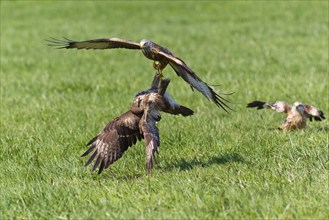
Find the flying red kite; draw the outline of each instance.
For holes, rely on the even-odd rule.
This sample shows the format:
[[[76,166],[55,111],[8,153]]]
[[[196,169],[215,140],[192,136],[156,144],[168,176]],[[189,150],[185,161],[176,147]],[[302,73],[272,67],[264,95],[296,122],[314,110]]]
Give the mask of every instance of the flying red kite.
[[[305,105],[298,102],[295,102],[291,108],[287,103],[286,103],[282,101],[275,101],[277,102],[271,104],[261,101],[254,101],[252,102],[247,104],[247,107],[252,108],[257,107],[257,109],[261,109],[266,108],[274,110],[277,112],[286,114],[286,117],[282,124],[279,128],[285,131],[289,131],[297,129],[304,129],[306,126],[306,122],[307,118],[309,118],[311,122],[313,118],[317,121],[320,121],[324,119],[325,119],[324,114],[322,111],[310,105]]]
[[[139,42],[141,43],[136,43],[132,41],[116,38],[104,38],[81,41],[75,41],[64,38],[64,40],[60,40],[52,38],[47,42],[50,42],[49,46],[56,46],[60,48],[64,48],[69,49],[69,48],[84,49],[108,49],[121,48],[130,49],[141,50],[144,55],[149,59],[154,61],[153,66],[157,71],[157,75],[162,79],[162,70],[169,64],[173,68],[177,75],[183,78],[190,85],[192,89],[194,88],[204,95],[207,99],[212,101],[219,107],[223,109],[228,113],[228,109],[233,110],[224,102],[230,102],[224,98],[219,95],[206,83],[200,78],[186,65],[184,61],[174,55],[167,49],[149,40],[144,39]]]

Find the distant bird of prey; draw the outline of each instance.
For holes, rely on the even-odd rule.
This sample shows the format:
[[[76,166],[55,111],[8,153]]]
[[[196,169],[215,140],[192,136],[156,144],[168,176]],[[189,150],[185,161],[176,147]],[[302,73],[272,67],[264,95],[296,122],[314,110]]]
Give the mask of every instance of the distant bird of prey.
[[[90,148],[82,155],[82,157],[87,155],[92,152],[93,153],[85,164],[87,167],[96,157],[96,160],[93,166],[93,171],[99,166],[98,174],[99,174],[120,158],[127,149],[135,144],[136,144],[137,140],[145,139],[147,161],[146,166],[147,172],[149,173],[155,161],[156,163],[155,152],[158,152],[158,148],[160,145],[160,140],[159,131],[155,123],[161,120],[160,110],[161,111],[176,115],[180,114],[184,116],[188,116],[193,115],[194,112],[190,109],[180,105],[172,100],[166,92],[166,89],[170,81],[169,79],[161,80],[159,87],[159,77],[155,76],[150,89],[137,93],[129,110],[123,114],[109,122],[105,127],[102,132],[89,141]]]
[[[153,66],[157,71],[157,75],[163,78],[162,71],[168,64],[173,68],[177,75],[181,77],[191,86],[192,90],[194,88],[204,95],[208,99],[212,101],[219,107],[223,108],[227,113],[229,108],[231,111],[231,108],[224,102],[230,102],[224,98],[219,95],[206,83],[200,78],[186,65],[184,61],[174,55],[167,49],[149,40],[144,39],[139,42],[141,43],[136,43],[132,41],[116,38],[104,38],[81,41],[75,41],[64,38],[64,40],[60,40],[52,38],[50,40],[46,40],[51,44],[47,44],[50,46],[56,46],[59,48],[63,48],[70,49],[68,48],[85,49],[106,49],[123,48],[130,49],[141,50],[144,55],[149,59],[154,61]]]
[[[313,118],[316,121],[320,121],[324,119],[325,119],[324,114],[321,110],[319,110],[313,106],[309,105],[305,105],[301,103],[297,102],[294,103],[292,107],[290,106],[286,103],[282,101],[275,101],[277,102],[271,104],[261,101],[254,101],[252,102],[247,104],[247,107],[252,108],[262,109],[266,108],[274,110],[277,112],[286,114],[286,118],[285,119],[279,128],[285,131],[289,131],[297,129],[303,129],[307,126],[306,125],[307,118],[309,118],[311,122]]]

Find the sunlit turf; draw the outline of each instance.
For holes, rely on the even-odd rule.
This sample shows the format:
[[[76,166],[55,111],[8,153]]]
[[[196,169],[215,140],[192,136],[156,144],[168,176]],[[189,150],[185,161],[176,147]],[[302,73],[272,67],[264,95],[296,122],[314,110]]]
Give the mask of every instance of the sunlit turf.
[[[258,111],[245,108],[246,103],[257,99],[267,101],[283,100],[292,103],[296,100],[314,105],[329,115],[328,98],[328,2],[150,2],[68,2],[17,2],[1,1],[1,108],[0,163],[2,171],[0,175],[0,219],[43,219],[137,218],[194,219],[237,218],[329,219],[328,198],[328,121],[309,123],[307,129],[286,134],[275,129],[281,122],[284,116],[268,111]],[[233,102],[234,112],[227,114],[195,92],[168,67],[163,73],[172,80],[168,89],[176,101],[194,110],[196,115],[186,118],[164,114],[159,124],[161,144],[158,162],[150,176],[146,175],[144,142],[140,142],[126,152],[122,158],[99,176],[83,166],[86,159],[79,156],[87,149],[85,144],[104,127],[107,122],[127,110],[136,92],[148,88],[153,77],[152,61],[147,60],[141,52],[124,50],[96,51],[59,50],[46,46],[45,38],[63,36],[76,40],[104,37],[119,37],[138,41],[146,37],[166,47],[183,60],[205,81],[213,85],[217,93],[235,93],[225,97]]]

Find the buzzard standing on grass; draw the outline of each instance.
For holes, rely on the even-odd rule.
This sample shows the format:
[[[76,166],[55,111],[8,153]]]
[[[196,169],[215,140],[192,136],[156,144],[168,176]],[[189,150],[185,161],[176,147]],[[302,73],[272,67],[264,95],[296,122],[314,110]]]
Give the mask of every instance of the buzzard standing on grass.
[[[135,144],[136,144],[137,140],[145,139],[147,161],[146,166],[147,172],[150,173],[150,171],[153,166],[153,162],[156,162],[155,153],[156,151],[158,154],[158,148],[160,145],[159,131],[155,124],[161,120],[160,110],[175,115],[180,114],[184,116],[193,115],[194,112],[188,108],[180,105],[172,100],[166,92],[166,89],[169,84],[170,80],[168,79],[161,80],[159,88],[159,80],[158,76],[155,76],[150,89],[137,93],[131,106],[130,110],[109,122],[105,127],[102,132],[92,139],[87,145],[91,145],[89,149],[82,155],[82,157],[87,155],[92,152],[93,153],[85,164],[87,167],[96,157],[96,160],[93,166],[93,171],[99,166],[98,174],[99,174],[120,158],[127,149]]]
[[[59,48],[63,48],[70,49],[68,48],[85,49],[104,49],[123,48],[130,49],[141,50],[144,55],[149,59],[154,61],[153,66],[157,71],[157,75],[161,78],[163,77],[162,70],[169,64],[173,68],[177,75],[181,77],[191,86],[192,90],[194,88],[204,95],[207,99],[212,101],[219,107],[223,109],[228,113],[228,109],[232,109],[224,102],[230,102],[219,95],[206,83],[201,79],[186,65],[184,61],[174,55],[167,49],[149,40],[144,39],[139,42],[141,43],[136,43],[132,41],[116,38],[104,38],[81,41],[75,41],[64,38],[64,40],[53,39],[46,41],[50,42],[49,46],[58,46]]]
[[[309,118],[311,122],[313,118],[316,121],[320,121],[324,119],[325,119],[324,114],[323,112],[310,105],[305,105],[298,102],[295,102],[291,108],[287,103],[286,103],[282,101],[275,101],[277,102],[271,104],[261,101],[254,101],[252,102],[247,104],[247,107],[261,109],[266,108],[274,110],[277,112],[281,113],[285,113],[287,115],[281,126],[279,128],[285,131],[289,131],[297,129],[304,129],[306,126],[306,122],[307,118]]]

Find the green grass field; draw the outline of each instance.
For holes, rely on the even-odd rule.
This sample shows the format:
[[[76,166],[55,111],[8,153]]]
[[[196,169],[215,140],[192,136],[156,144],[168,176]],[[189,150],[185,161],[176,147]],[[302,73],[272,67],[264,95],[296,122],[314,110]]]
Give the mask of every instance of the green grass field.
[[[255,100],[273,101],[282,100],[292,103],[297,100],[311,104],[323,110],[328,119],[328,1],[284,2],[169,2],[129,1],[125,2],[85,1],[1,1],[1,60],[0,209],[0,219],[183,219],[329,219],[328,154],[328,120],[317,123],[309,123],[307,129],[286,134],[275,129],[283,121],[283,116],[270,111],[258,111],[245,108],[246,103]],[[215,86],[215,90],[220,93],[236,92],[227,98],[234,102],[235,112],[227,114],[197,92],[193,92],[168,66],[163,73],[172,80],[168,90],[176,101],[196,111],[194,116],[186,118],[164,114],[159,124],[161,144],[158,162],[150,176],[146,175],[144,142],[140,142],[125,153],[121,159],[100,175],[91,172],[91,167],[83,167],[86,159],[79,156],[88,148],[84,145],[104,127],[107,122],[127,110],[136,92],[148,88],[153,77],[152,61],[146,59],[141,52],[122,50],[95,51],[59,50],[47,46],[44,39],[63,36],[76,40],[106,37],[119,37],[136,41],[146,38],[166,47],[183,60],[205,81]]]

